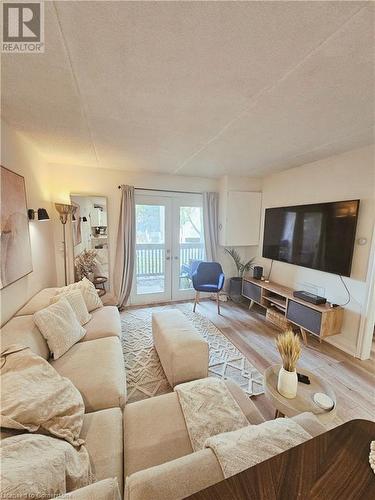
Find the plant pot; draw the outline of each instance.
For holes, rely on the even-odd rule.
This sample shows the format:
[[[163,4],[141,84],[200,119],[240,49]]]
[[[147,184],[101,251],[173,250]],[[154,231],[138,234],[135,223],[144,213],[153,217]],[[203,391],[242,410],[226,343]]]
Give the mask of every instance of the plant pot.
[[[283,396],[289,399],[295,398],[297,394],[297,390],[298,380],[296,371],[290,372],[281,367],[279,372],[277,388],[279,393]]]
[[[229,295],[232,301],[236,303],[238,303],[242,302],[242,278],[240,277],[232,277],[230,280],[229,291]]]

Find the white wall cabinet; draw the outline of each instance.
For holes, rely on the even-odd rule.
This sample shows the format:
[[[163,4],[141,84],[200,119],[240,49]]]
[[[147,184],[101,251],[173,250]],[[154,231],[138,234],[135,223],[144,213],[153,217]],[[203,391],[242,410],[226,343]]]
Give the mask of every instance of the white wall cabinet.
[[[261,206],[261,192],[254,192],[227,190],[220,191],[219,212],[219,244],[222,246],[255,246],[259,244],[260,230]]]

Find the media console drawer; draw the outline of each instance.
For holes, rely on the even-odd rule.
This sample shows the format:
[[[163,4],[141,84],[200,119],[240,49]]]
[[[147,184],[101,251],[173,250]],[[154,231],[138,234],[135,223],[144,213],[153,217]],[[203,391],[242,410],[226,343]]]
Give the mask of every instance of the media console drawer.
[[[322,313],[316,310],[289,299],[286,317],[291,321],[311,332],[320,335],[322,318]]]
[[[258,303],[261,303],[261,287],[252,283],[243,280],[242,295]]]

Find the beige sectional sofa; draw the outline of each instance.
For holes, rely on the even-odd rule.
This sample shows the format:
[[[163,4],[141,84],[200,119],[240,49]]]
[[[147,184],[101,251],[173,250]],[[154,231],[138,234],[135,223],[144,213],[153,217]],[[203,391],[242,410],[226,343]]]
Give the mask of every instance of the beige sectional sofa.
[[[40,291],[2,328],[0,338],[2,348],[15,343],[26,345],[43,358],[48,359],[60,374],[70,379],[82,394],[86,407],[81,437],[85,439],[96,479],[117,478],[120,490],[127,500],[174,500],[193,493],[223,479],[220,467],[211,450],[206,449],[193,453],[183,414],[175,392],[125,405],[126,396],[125,371],[120,340],[121,330],[120,317],[116,307],[105,306],[92,312],[92,319],[84,326],[87,331],[85,337],[57,360],[50,360],[48,345],[35,325],[32,315],[37,311],[49,305],[51,297],[56,294],[56,287]],[[228,388],[251,424],[259,424],[264,420],[253,403],[236,384],[226,381]],[[293,417],[313,436],[325,430],[311,414]],[[2,431],[3,438],[17,431]]]
[[[123,409],[126,399],[126,378],[121,345],[119,338],[121,334],[121,326],[119,313],[116,307],[106,306],[91,312],[93,318],[83,327],[87,330],[85,337],[57,360],[51,360],[48,345],[33,321],[33,313],[49,305],[51,297],[56,294],[58,288],[48,288],[39,292],[2,327],[0,339],[2,349],[8,345],[17,343],[28,346],[34,352],[50,362],[62,376],[69,378],[82,394],[86,410],[81,436],[85,439],[87,449],[91,459],[93,471],[98,480],[116,476],[121,490],[123,491]],[[3,438],[12,433],[2,431]]]
[[[194,453],[177,394],[175,392],[126,405],[124,411],[124,477],[127,477],[125,487],[125,500],[175,500],[191,495],[224,479],[220,465],[213,452],[209,447]],[[239,386],[230,381],[226,381],[226,385],[249,422],[254,425],[260,424],[265,421],[254,404],[246,395]],[[310,413],[304,413],[292,418],[312,437],[326,431],[325,427]]]

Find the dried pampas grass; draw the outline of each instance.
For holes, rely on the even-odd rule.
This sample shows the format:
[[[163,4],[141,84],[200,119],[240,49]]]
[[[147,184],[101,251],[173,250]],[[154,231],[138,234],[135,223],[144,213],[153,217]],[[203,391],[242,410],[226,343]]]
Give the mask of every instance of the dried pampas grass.
[[[291,372],[295,371],[297,362],[300,357],[301,353],[301,346],[299,337],[291,330],[288,330],[283,333],[279,334],[276,340],[276,346],[281,356],[284,370]]]

